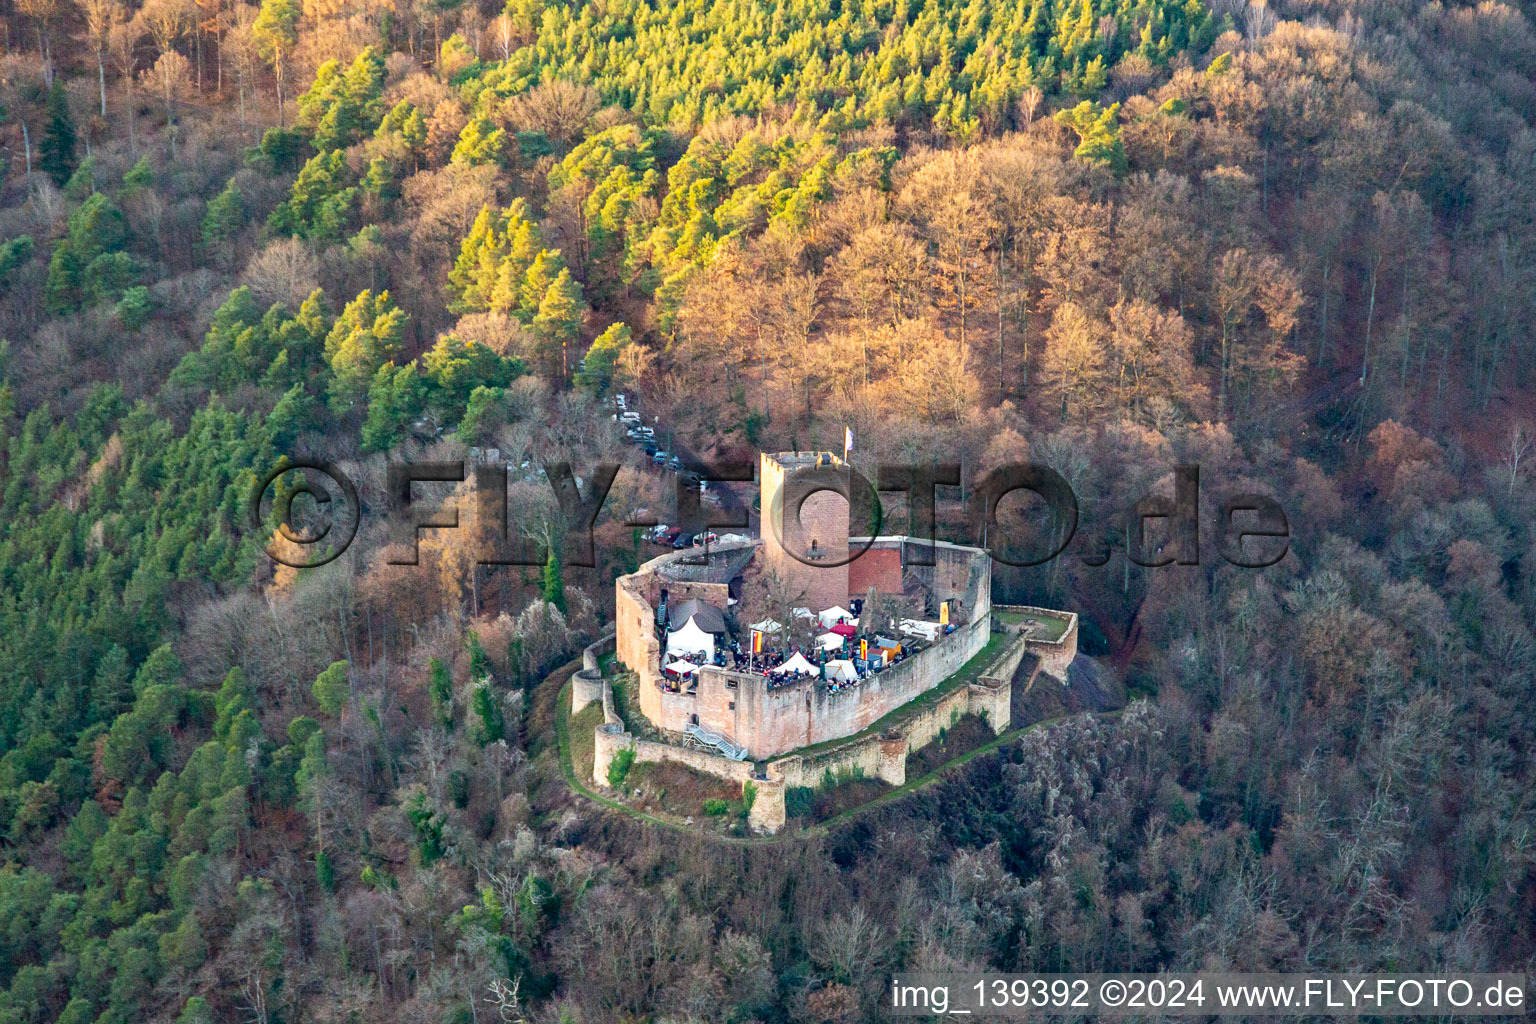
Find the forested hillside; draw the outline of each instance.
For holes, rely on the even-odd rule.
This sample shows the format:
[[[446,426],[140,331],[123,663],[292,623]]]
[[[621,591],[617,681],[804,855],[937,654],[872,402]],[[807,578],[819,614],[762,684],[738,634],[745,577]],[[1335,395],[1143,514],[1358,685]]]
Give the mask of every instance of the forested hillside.
[[[0,1022],[606,1021],[875,1021],[890,970],[1532,970],[1536,965],[1536,514],[1536,47],[1526,3],[1389,0],[629,0],[394,3],[372,0],[17,0],[0,26],[0,983]],[[990,468],[1032,458],[1067,477],[1083,505],[1082,538],[1048,566],[996,571],[994,599],[1078,610],[1086,648],[1123,673],[1137,700],[1121,715],[1036,731],[926,790],[827,831],[765,844],[717,842],[620,819],[573,796],[559,776],[549,675],[605,630],[615,576],[644,556],[628,510],[667,507],[669,486],[625,440],[605,401],[618,392],[639,403],[673,452],[836,447],[851,427],[855,461],[961,461],[963,487],[941,496],[944,535],[969,537],[955,502]],[[471,530],[422,534],[419,566],[402,565],[384,521],[386,461],[463,458],[471,445],[503,453],[520,530],[548,547],[567,527],[539,464],[626,462],[598,526],[597,566],[476,567]],[[1122,509],[1197,462],[1204,488],[1270,492],[1291,519],[1291,554],[1263,572],[1225,564],[1143,570],[1124,559]],[[328,458],[354,474],[365,505],[360,539],[322,569],[277,567],[246,516],[253,487],[280,455]]]

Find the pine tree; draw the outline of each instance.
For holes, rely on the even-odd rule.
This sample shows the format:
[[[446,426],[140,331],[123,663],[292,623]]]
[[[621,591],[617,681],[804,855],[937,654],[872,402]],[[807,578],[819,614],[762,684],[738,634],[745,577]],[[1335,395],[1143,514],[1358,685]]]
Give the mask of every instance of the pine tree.
[[[574,383],[600,396],[611,386],[617,363],[624,350],[632,343],[632,335],[629,327],[623,323],[616,323],[611,325],[597,337],[587,351],[582,368],[575,376]]]
[[[228,257],[228,245],[240,230],[244,219],[242,195],[235,179],[231,178],[222,191],[209,202],[201,227],[203,244],[211,251],[220,256]]]
[[[541,249],[531,262],[521,282],[519,293],[518,316],[526,322],[532,322],[549,288],[566,267],[560,250]],[[509,262],[515,262],[515,252]]]
[[[568,270],[562,268],[556,278],[548,287],[533,320],[533,328],[546,369],[546,375],[552,377],[558,372],[560,379],[564,379],[567,373],[569,348],[580,340],[582,326],[587,309],[580,286],[572,279]]]
[[[1127,160],[1121,139],[1117,116],[1120,104],[1116,103],[1101,109],[1097,103],[1085,100],[1070,110],[1059,110],[1055,116],[1057,122],[1074,130],[1081,141],[1073,155],[1079,160],[1104,166],[1116,174],[1123,174],[1127,167]]]
[[[352,693],[348,677],[349,663],[343,660],[334,662],[319,674],[312,685],[312,695],[324,713],[333,717],[338,716]]]
[[[563,613],[566,611],[566,602],[562,566],[559,554],[554,545],[551,546],[544,569],[541,588],[543,599]]]
[[[121,213],[107,196],[95,192],[70,215],[66,234],[54,250],[45,287],[45,302],[49,311],[62,314],[75,311],[93,295],[100,295],[112,282],[126,266],[102,264],[93,275],[89,268],[104,256],[121,256],[131,262],[131,257],[113,251],[124,242],[126,226]]]
[[[503,388],[526,370],[520,360],[500,356],[486,346],[471,340],[466,340],[456,333],[444,334],[421,358],[429,388],[427,399],[429,406],[442,417],[454,421],[462,414],[473,391],[478,387]]]
[[[468,234],[462,241],[460,252],[449,274],[450,311],[458,313],[473,313],[488,308],[502,253],[497,250],[505,248],[504,225],[494,210],[488,206],[481,209]],[[487,272],[491,283],[487,286]]]
[[[472,705],[476,715],[476,737],[482,746],[504,738],[504,721],[490,677],[483,676],[473,681]]]
[[[408,426],[422,411],[424,387],[417,373],[417,364],[412,362],[403,367],[397,367],[391,361],[378,369],[369,388],[367,416],[361,432],[361,443],[365,451],[386,451],[400,443]]]
[[[77,133],[61,77],[56,76],[48,93],[47,100],[48,122],[39,146],[40,155],[39,166],[61,187],[69,181],[76,167]]]
[[[506,164],[508,142],[505,130],[495,125],[489,118],[482,117],[471,119],[462,131],[450,159],[451,163],[475,166],[491,163]]]
[[[281,122],[283,118],[284,95],[283,90],[284,73],[298,38],[297,26],[302,13],[302,6],[295,0],[264,0],[258,16],[252,25],[252,38],[260,55],[270,63],[273,68]]]
[[[275,208],[267,219],[270,231],[325,242],[339,242],[345,235],[354,215],[358,196],[357,180],[347,163],[344,150],[336,150],[316,155],[304,165],[294,183],[289,198]]]
[[[399,354],[406,318],[405,312],[395,307],[387,290],[376,294],[365,290],[345,308],[326,338],[325,355],[333,375],[330,390],[333,401],[341,408],[349,407],[367,396],[378,369]]]
[[[452,680],[447,665],[439,659],[433,657],[429,662],[429,691],[435,715],[444,728],[452,728],[453,721],[452,712]]]
[[[506,422],[506,393],[504,388],[487,386],[476,386],[465,405],[463,414],[454,434],[465,444],[477,444],[488,439],[493,431]]]

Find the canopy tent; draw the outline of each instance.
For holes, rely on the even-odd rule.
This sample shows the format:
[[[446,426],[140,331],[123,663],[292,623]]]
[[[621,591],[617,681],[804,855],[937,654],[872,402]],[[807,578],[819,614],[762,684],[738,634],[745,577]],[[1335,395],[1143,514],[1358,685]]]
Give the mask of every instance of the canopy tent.
[[[784,663],[770,670],[776,674],[804,673],[815,674],[818,668],[797,652]]]
[[[816,618],[809,608],[803,607],[797,607],[793,609],[793,613],[796,618],[810,620]]]
[[[718,635],[728,632],[723,613],[719,608],[698,599],[689,599],[681,602],[669,611],[669,619],[671,624],[680,626],[692,622],[708,633]]]
[[[751,624],[750,629],[767,634],[777,633],[782,629],[782,625],[773,619],[770,618]]]
[[[833,632],[829,632],[823,634],[818,637],[818,643],[821,649],[827,651],[839,650],[843,647],[845,641],[843,636]]]
[[[848,610],[839,606],[834,606],[819,613],[818,618],[823,628],[830,628],[840,621],[851,617],[852,613]]]
[[[695,620],[689,619],[680,630],[669,632],[667,642],[667,654],[675,659],[690,655],[700,655],[705,662],[713,660],[715,648],[715,639],[713,635],[701,628]]]
[[[912,619],[902,619],[898,627],[902,633],[923,637],[932,642],[939,634],[941,627],[939,623]]]
[[[666,666],[666,671],[675,673],[681,675],[690,675],[697,671],[699,666],[687,660],[678,660],[672,662]]]
[[[837,634],[846,638],[852,638],[857,632],[855,627],[844,623],[840,623],[830,627],[830,632]]]
[[[858,674],[851,660],[829,660],[824,667],[826,680],[834,681],[857,682]]]

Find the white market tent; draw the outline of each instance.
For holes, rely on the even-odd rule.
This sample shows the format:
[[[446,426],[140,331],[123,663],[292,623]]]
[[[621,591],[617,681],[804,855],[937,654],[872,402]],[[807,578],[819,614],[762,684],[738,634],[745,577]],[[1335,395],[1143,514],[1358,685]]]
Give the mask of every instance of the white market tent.
[[[770,670],[776,674],[788,674],[797,672],[802,673],[815,674],[817,670],[816,666],[803,657],[803,655],[796,653],[784,663]]]
[[[828,680],[837,681],[855,682],[859,679],[857,672],[852,662],[848,660],[830,660],[824,666],[825,676]]]
[[[751,624],[750,628],[757,631],[767,634],[777,633],[782,629],[782,625],[773,619],[769,618],[756,623]]]
[[[817,618],[808,608],[804,607],[795,607],[793,610],[794,617],[801,619],[810,620]]]
[[[818,617],[823,628],[829,629],[843,619],[851,618],[851,612],[839,606],[834,606],[819,613]]]
[[[703,629],[691,617],[680,629],[668,633],[667,654],[674,658],[681,658],[688,655],[700,655],[705,662],[713,660],[715,645],[715,637]]]
[[[939,634],[941,627],[939,623],[912,619],[904,619],[898,624],[901,632],[910,635],[921,636],[930,641],[934,640]]]
[[[845,641],[844,637],[836,633],[829,632],[821,635],[817,640],[822,650],[831,651],[841,649]]]
[[[666,666],[666,670],[681,675],[689,675],[697,671],[699,666],[687,660],[678,660],[672,662]]]

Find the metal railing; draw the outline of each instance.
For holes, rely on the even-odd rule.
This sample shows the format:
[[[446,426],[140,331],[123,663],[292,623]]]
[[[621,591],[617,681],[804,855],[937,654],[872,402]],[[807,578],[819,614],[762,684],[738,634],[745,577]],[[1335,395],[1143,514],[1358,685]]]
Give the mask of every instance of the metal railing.
[[[689,723],[684,730],[684,735],[702,746],[713,748],[726,757],[735,761],[745,760],[747,756],[746,749],[738,746],[726,735]]]

